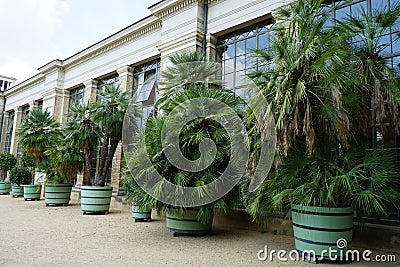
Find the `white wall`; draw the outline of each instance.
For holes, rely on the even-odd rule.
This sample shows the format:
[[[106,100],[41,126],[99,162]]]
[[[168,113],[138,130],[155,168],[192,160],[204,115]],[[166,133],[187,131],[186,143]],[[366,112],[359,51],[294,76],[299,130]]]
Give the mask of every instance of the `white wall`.
[[[65,69],[65,73],[64,88],[70,88],[90,79],[95,78],[114,71],[123,66],[135,64],[148,58],[153,57],[159,54],[159,52],[156,47],[160,43],[161,37],[161,29],[160,29],[151,33],[117,48],[99,55],[84,62],[78,65]]]
[[[271,13],[271,11],[281,5],[282,5],[283,1],[281,0],[268,0],[270,1],[262,0],[228,0],[224,1],[218,2],[209,6],[208,21],[208,32],[214,34],[236,26],[259,17],[264,16]]]
[[[42,98],[42,93],[44,89],[44,79],[43,81],[39,83],[32,86],[28,86],[18,93],[7,96],[5,110],[7,111],[12,109],[16,109],[17,107],[25,105],[31,103],[36,100],[38,100]]]

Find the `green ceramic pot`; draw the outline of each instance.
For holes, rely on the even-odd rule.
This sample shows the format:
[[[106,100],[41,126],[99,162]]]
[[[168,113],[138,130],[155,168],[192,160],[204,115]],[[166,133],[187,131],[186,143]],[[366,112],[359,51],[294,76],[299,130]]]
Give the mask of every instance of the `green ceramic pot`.
[[[24,197],[25,201],[30,200],[40,200],[41,194],[42,185],[38,184],[40,185],[23,185],[24,189]]]
[[[45,202],[46,206],[51,205],[56,205],[54,206],[61,205],[67,205],[69,204],[72,188],[72,184],[46,184],[45,187]]]
[[[151,209],[141,208],[140,208],[132,203],[132,216],[133,222],[142,221],[146,221],[150,222],[151,220]]]
[[[22,186],[13,185],[12,188],[12,196],[15,197],[23,197],[24,195],[24,187]]]
[[[352,241],[353,213],[353,208],[349,207],[339,208],[332,208],[305,206],[292,205],[292,218],[295,242],[295,246],[298,252],[311,251],[315,252],[315,255],[311,255],[309,260],[313,261],[325,259],[330,260],[336,258],[339,260],[344,260],[348,248]],[[337,250],[329,255],[327,252]]]
[[[112,186],[106,186],[102,187],[98,186],[81,186],[81,209],[83,214],[92,213],[97,213],[108,214],[109,210],[112,193]]]
[[[0,193],[1,195],[8,194],[9,194],[11,186],[10,182],[0,182]]]
[[[176,209],[168,208],[166,212],[166,224],[168,231],[169,229],[170,236],[176,236],[181,233],[198,234],[202,234],[207,235],[211,234],[212,226],[212,220],[208,222],[204,223],[197,218],[198,209],[188,209],[182,214]]]

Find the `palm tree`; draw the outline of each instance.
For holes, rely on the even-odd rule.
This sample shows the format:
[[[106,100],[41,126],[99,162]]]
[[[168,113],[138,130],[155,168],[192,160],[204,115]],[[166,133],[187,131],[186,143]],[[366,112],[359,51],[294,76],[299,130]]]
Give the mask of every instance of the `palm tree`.
[[[129,104],[129,99],[130,93],[126,91],[123,93],[119,86],[111,85],[105,85],[98,93],[100,101],[83,105],[72,107],[67,117],[68,121],[65,129],[68,134],[67,136],[73,146],[82,150],[85,156],[85,162],[91,184],[94,185],[104,186],[108,172],[118,145],[122,138],[122,133],[124,117]],[[98,146],[100,146],[100,160],[96,171],[92,163],[92,160]]]
[[[67,115],[67,122],[64,128],[67,134],[66,139],[70,143],[72,147],[80,149],[83,153],[85,157],[85,164],[87,173],[88,173],[91,184],[95,184],[95,171],[92,160],[95,153],[96,148],[101,137],[101,131],[97,124],[93,120],[91,116],[90,111],[89,105],[81,105],[72,106],[69,111]]]
[[[25,151],[34,159],[36,166],[42,161],[46,159],[45,151],[52,145],[55,139],[59,135],[60,131],[59,127],[61,126],[56,122],[50,112],[46,110],[38,109],[33,109],[31,113],[26,117],[17,131],[17,134],[19,138],[18,141],[21,146],[21,148]]]
[[[340,21],[336,22],[337,26],[333,29],[341,33],[341,37],[352,50],[352,57],[348,57],[347,64],[352,67],[350,70],[357,74],[360,79],[363,96],[358,99],[362,101],[364,106],[363,113],[368,115],[364,121],[362,130],[367,131],[371,125],[378,124],[381,130],[385,130],[384,124],[388,122],[392,125],[399,125],[399,104],[400,98],[399,83],[390,64],[390,59],[385,59],[385,50],[400,39],[399,34],[393,34],[390,41],[382,41],[385,35],[390,33],[390,31],[395,32],[399,29],[397,21],[400,15],[400,3],[396,3],[378,10],[374,10],[370,13],[362,7],[360,15],[349,15]],[[396,126],[396,131],[399,131],[398,126]],[[370,111],[372,108],[372,115]]]
[[[398,5],[391,10],[372,11],[373,18],[363,11],[361,17],[349,17],[332,28],[325,26],[332,10],[324,6],[324,0],[298,0],[278,9],[275,16],[277,23],[271,30],[272,40],[268,49],[263,51],[255,51],[262,66],[252,76],[265,95],[275,118],[277,134],[277,153],[274,166],[268,177],[256,192],[250,194],[247,189],[248,179],[244,179],[242,191],[246,205],[253,217],[264,218],[274,211],[291,208],[287,204],[296,204],[327,207],[341,207],[348,204],[370,213],[385,213],[389,205],[399,209],[400,195],[395,189],[399,184],[398,171],[392,159],[377,152],[371,153],[365,151],[369,144],[371,122],[370,115],[371,102],[374,103],[375,119],[381,126],[391,118],[397,126],[400,90],[392,69],[387,67],[381,53],[384,47],[379,41],[380,35],[393,26],[400,13]],[[383,105],[386,99],[389,105]],[[354,40],[360,41],[353,45]]]
[[[75,178],[77,171],[81,171],[84,163],[84,156],[82,152],[71,144],[68,139],[68,133],[63,129],[58,137],[55,141],[53,145],[45,152],[49,159],[51,163],[51,168],[56,177],[59,181],[59,182],[63,181],[70,182]]]
[[[230,107],[238,117],[244,118],[243,101],[231,91],[225,89],[205,78],[211,77],[214,79],[218,70],[214,62],[205,62],[203,56],[196,52],[187,52],[175,55],[170,58],[172,64],[162,75],[164,82],[162,97],[156,102],[160,111],[157,116],[147,120],[145,129],[140,137],[146,145],[145,149],[140,147],[131,153],[125,155],[130,172],[124,172],[124,185],[128,196],[140,206],[161,209],[178,208],[183,215],[186,208],[179,205],[179,198],[175,194],[171,194],[168,187],[170,183],[184,188],[195,188],[192,195],[179,195],[190,203],[199,203],[197,200],[206,198],[211,192],[214,188],[208,191],[202,186],[207,185],[217,180],[228,167],[232,151],[240,152],[231,146],[233,141],[226,129],[217,122],[220,118],[230,121],[232,115],[225,109],[214,110],[204,102],[204,106],[195,103],[195,99],[213,99]],[[198,219],[208,223],[216,210],[228,211],[233,195],[229,192],[217,200],[199,207]],[[161,139],[163,128],[168,122],[172,129],[180,129],[179,124],[186,118],[196,113],[196,118],[184,125],[179,133],[179,144],[172,141],[177,134],[171,130],[166,134],[163,143]],[[205,169],[200,168],[207,160],[210,150],[203,151],[199,148],[205,140],[212,140],[215,145],[215,158]],[[182,167],[181,157],[171,152],[174,156],[166,157],[167,152],[171,150],[179,151],[184,158],[196,163],[199,171],[187,169],[188,165]],[[136,192],[143,193],[137,186],[149,185],[147,189],[152,191],[152,196],[135,199],[133,195]],[[242,129],[235,124],[235,136],[243,143]],[[161,181],[152,185],[154,173],[160,174],[168,183]],[[147,158],[151,159],[152,167],[145,168]],[[168,204],[160,203],[159,199],[168,199]],[[199,70],[204,70],[204,73],[198,73]],[[229,183],[236,184],[235,180]]]
[[[277,10],[274,15],[276,22],[271,31],[271,39],[268,49],[255,51],[255,55],[259,61],[259,71],[255,72],[251,76],[263,92],[274,115],[277,133],[277,149],[285,156],[289,150],[299,144],[305,145],[309,155],[317,148],[319,142],[333,141],[337,140],[347,147],[350,136],[349,121],[348,113],[343,105],[343,99],[355,99],[349,96],[352,92],[346,89],[356,80],[348,73],[342,60],[349,54],[334,38],[335,33],[326,29],[325,25],[331,10],[323,9],[325,1],[321,0],[308,1],[300,0],[291,3]],[[353,101],[350,105],[356,105],[357,101]]]

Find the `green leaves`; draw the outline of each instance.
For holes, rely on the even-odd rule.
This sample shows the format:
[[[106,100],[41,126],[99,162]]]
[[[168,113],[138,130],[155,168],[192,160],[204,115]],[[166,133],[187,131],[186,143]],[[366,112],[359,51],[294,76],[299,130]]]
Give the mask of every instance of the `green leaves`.
[[[17,131],[18,141],[23,150],[27,152],[30,156],[34,158],[36,165],[46,158],[45,152],[47,148],[53,144],[55,138],[59,135],[60,127],[59,123],[55,121],[53,117],[49,111],[45,110],[37,109],[33,109],[30,114],[26,117]]]

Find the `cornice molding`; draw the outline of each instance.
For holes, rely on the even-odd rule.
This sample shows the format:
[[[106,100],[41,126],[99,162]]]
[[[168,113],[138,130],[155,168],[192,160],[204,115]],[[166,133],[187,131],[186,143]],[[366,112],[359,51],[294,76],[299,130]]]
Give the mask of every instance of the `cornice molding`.
[[[62,70],[63,68],[63,61],[58,59],[57,59],[50,62],[39,68],[38,69],[39,72],[43,74],[47,74],[53,71]]]
[[[196,3],[200,3],[203,1],[199,0],[165,0],[167,1],[162,1],[150,7],[149,8],[153,15],[161,19],[165,19],[185,9],[190,6],[194,5]]]

